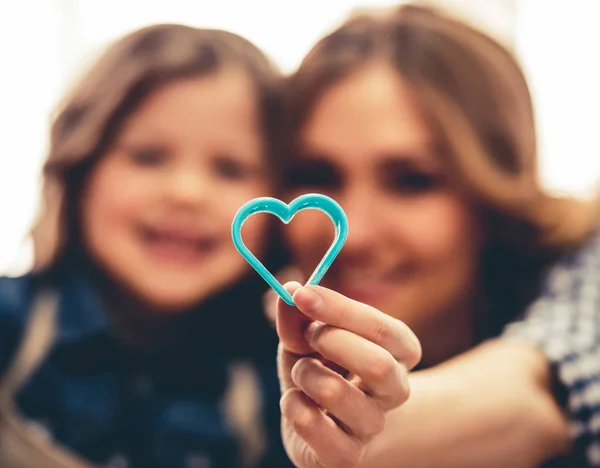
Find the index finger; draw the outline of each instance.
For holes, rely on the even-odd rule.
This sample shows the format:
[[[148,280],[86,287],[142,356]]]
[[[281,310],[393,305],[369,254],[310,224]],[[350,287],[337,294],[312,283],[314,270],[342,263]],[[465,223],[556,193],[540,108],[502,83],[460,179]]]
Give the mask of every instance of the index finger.
[[[401,321],[390,316],[366,304],[353,300],[334,291],[320,286],[307,286],[297,288],[293,294],[293,300],[300,312],[314,320],[320,322],[355,333],[389,351],[396,359],[401,360],[410,370],[420,361],[422,352],[420,342],[409,327]]]

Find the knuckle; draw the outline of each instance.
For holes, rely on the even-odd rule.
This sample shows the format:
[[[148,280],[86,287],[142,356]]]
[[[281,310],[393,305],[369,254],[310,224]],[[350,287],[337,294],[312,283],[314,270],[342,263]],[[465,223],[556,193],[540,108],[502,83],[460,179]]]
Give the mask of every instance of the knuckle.
[[[397,406],[398,406],[405,403],[410,397],[411,392],[410,387],[411,386],[407,385],[403,387],[402,391],[398,393],[398,397]]]
[[[330,408],[334,408],[342,406],[346,398],[347,390],[346,386],[349,385],[344,381],[333,378],[329,378],[320,385],[319,392],[319,398],[321,405]]]
[[[397,391],[393,392],[390,396],[390,406],[395,407],[399,406],[403,404],[409,399],[410,395],[410,386],[408,378],[408,372],[401,366],[400,372],[398,374],[397,386]]]
[[[421,361],[422,357],[422,347],[420,342],[417,337],[413,335],[413,337],[410,341],[408,359],[407,365],[409,369],[413,368]]]
[[[420,341],[410,328],[406,324],[402,324],[404,329],[403,334],[403,347],[404,347],[402,355],[403,355],[402,361],[404,362],[408,369],[411,369],[417,365],[421,361],[422,357],[422,347]]]
[[[410,395],[410,391],[407,389],[401,389],[403,390],[397,392],[390,396],[389,401],[388,407],[390,408],[394,408],[402,405],[408,400]]]
[[[369,329],[368,336],[375,344],[381,345],[389,340],[391,333],[390,327],[386,320],[384,316],[377,315]]]
[[[384,430],[386,422],[386,410],[377,398],[368,397],[368,404],[361,416],[349,429],[361,442],[368,443],[376,436]]]
[[[302,384],[306,379],[312,365],[311,358],[305,358],[307,357],[299,359],[292,368],[291,373],[292,379],[295,384],[302,387]]]
[[[377,410],[368,421],[365,421],[363,427],[363,437],[368,440],[372,439],[383,431],[385,427],[385,421],[386,423],[384,412],[381,410]]]
[[[376,386],[381,385],[398,373],[397,367],[400,366],[395,359],[388,353],[382,353],[365,372],[366,376],[371,383]]]
[[[319,414],[315,411],[311,409],[307,408],[303,408],[295,412],[295,413],[289,420],[297,434],[304,438],[313,432],[319,421],[318,420]]]
[[[296,393],[298,391],[295,389],[291,389],[285,392],[284,392],[280,399],[280,409],[283,416],[287,419],[292,419],[296,411],[298,404],[298,397]]]
[[[378,412],[375,418],[373,428],[374,426],[373,436],[380,434],[385,429],[386,423],[386,417],[384,411],[379,411],[381,412]]]
[[[315,348],[320,349],[327,346],[327,343],[335,332],[336,328],[332,326],[325,324],[320,324],[315,330],[312,338],[311,343]]]

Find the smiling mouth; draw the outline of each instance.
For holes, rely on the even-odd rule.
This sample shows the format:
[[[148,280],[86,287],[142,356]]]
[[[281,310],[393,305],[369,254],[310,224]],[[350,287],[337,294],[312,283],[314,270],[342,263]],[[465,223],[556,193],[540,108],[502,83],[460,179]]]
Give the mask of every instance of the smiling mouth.
[[[409,272],[409,268],[405,267],[400,267],[393,270],[382,273],[369,272],[368,270],[354,269],[350,271],[342,268],[334,272],[324,281],[324,285],[331,288],[352,299],[371,305],[376,305],[387,298],[401,287],[406,282]]]
[[[195,263],[199,261],[204,260],[212,254],[218,248],[218,242],[216,237],[199,234],[189,231],[170,229],[157,229],[144,227],[140,229],[140,238],[146,251],[150,253],[153,257],[161,261],[170,261],[180,263]]]

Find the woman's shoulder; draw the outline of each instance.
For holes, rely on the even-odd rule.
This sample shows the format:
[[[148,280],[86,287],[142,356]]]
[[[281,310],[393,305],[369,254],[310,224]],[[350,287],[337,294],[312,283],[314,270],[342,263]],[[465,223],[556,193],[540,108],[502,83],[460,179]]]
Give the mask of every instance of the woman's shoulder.
[[[577,267],[583,264],[589,264],[591,263],[600,264],[600,224],[584,238],[579,244],[566,255],[557,261],[555,266],[559,268],[570,267]]]
[[[550,268],[544,281],[539,299],[543,301],[554,300],[560,295],[566,300],[575,300],[583,285],[595,289],[600,285],[600,227],[588,236],[576,247],[558,259]]]
[[[577,246],[558,259],[551,265],[543,279],[538,296],[526,309],[516,324],[509,324],[507,328],[511,329],[522,327],[525,321],[528,327],[533,327],[541,331],[541,325],[552,328],[552,324],[557,321],[562,323],[566,321],[591,320],[596,324],[600,326],[600,227],[593,231]],[[563,332],[570,328],[562,326],[558,329]]]

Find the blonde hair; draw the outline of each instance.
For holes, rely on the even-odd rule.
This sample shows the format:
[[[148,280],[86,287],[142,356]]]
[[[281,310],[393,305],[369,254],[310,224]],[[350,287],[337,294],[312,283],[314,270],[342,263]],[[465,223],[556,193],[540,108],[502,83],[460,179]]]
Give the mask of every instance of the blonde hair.
[[[600,212],[600,198],[589,201],[551,195],[542,189],[539,179],[533,104],[525,78],[517,62],[510,52],[485,34],[461,21],[430,7],[405,5],[383,13],[360,12],[316,44],[289,80],[286,96],[288,138],[292,145],[301,145],[299,138],[301,130],[321,96],[341,79],[368,63],[384,60],[394,67],[402,81],[410,87],[438,141],[440,154],[449,162],[456,187],[465,194],[477,209],[487,234],[489,247],[482,262],[485,294],[500,312],[491,320],[504,323],[531,299],[545,266],[567,251],[580,245],[596,228]]]
[[[49,153],[43,168],[42,206],[31,232],[34,248],[34,269],[45,271],[57,265],[78,242],[78,203],[80,192],[90,171],[109,146],[122,123],[147,95],[158,87],[172,80],[212,73],[227,65],[241,66],[254,82],[259,98],[261,118],[269,155],[275,161],[276,124],[280,121],[279,108],[280,73],[267,57],[250,42],[235,34],[221,30],[203,29],[174,24],[160,24],[146,27],[129,34],[112,44],[99,58],[59,105],[51,126]]]

